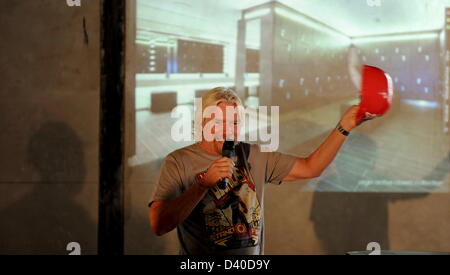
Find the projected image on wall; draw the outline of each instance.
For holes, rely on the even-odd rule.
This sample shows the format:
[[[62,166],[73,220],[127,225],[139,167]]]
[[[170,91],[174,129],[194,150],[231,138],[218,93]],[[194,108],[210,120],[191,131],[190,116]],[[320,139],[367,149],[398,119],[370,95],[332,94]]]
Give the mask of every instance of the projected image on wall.
[[[317,1],[186,1],[167,1],[139,0],[137,6],[135,49],[135,72],[136,88],[133,97],[133,114],[135,126],[130,139],[134,144],[128,152],[130,169],[134,170],[129,181],[155,184],[162,159],[171,152],[195,141],[176,141],[171,138],[171,126],[178,120],[170,114],[175,107],[183,106],[194,112],[194,98],[200,97],[207,91],[217,86],[231,87],[238,93],[246,107],[279,106],[279,151],[304,156],[311,154],[324,140],[346,110],[360,102],[360,78],[355,74],[362,65],[378,67],[391,76],[394,93],[391,107],[385,115],[364,123],[352,132],[330,166],[317,178],[299,181],[299,191],[416,193],[449,192],[450,151],[449,126],[449,54],[450,10],[444,7],[450,6],[450,1],[420,1],[413,5],[408,1],[383,2],[377,7],[377,1],[327,1],[326,9]],[[421,20],[404,22],[395,15],[412,12]]]

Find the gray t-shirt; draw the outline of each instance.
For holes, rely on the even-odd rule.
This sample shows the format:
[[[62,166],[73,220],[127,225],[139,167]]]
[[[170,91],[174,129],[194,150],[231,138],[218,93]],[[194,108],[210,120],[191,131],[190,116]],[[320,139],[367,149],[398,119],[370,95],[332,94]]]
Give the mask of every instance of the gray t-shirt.
[[[234,168],[233,175],[226,189],[222,190],[216,187],[211,188],[184,222],[178,225],[177,231],[181,249],[180,254],[201,255],[211,254],[242,255],[263,254],[263,248],[264,236],[263,232],[264,224],[263,203],[265,183],[281,184],[283,178],[287,176],[294,164],[296,157],[292,155],[275,152],[261,152],[259,145],[252,144],[248,158],[250,175],[245,168]],[[200,178],[214,160],[221,158],[221,156],[211,154],[200,148],[198,143],[179,149],[169,154],[164,160],[160,172],[158,183],[149,201],[149,207],[153,201],[166,201],[178,197]]]

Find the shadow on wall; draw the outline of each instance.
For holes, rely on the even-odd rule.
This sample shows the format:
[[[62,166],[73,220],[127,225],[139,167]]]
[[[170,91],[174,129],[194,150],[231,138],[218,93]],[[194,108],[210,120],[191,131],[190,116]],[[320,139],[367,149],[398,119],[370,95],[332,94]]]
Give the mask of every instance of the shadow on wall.
[[[373,168],[377,159],[377,153],[378,149],[375,143],[370,137],[356,131],[343,146],[342,151],[347,153],[347,161],[344,154],[338,154],[335,160],[336,173],[318,182],[320,189],[314,193],[310,216],[316,235],[320,239],[324,252],[328,254],[344,254],[349,251],[358,251],[365,250],[368,242],[378,242],[383,250],[390,250],[388,206],[390,202],[425,197],[428,193],[380,193],[329,192],[331,190],[336,190],[336,185],[345,187],[346,191],[353,190],[359,180],[370,179],[374,180],[387,178],[374,172]],[[426,180],[443,180],[448,172],[450,153],[423,179]],[[358,154],[357,149],[361,151],[358,165],[349,166],[348,154],[354,156]]]
[[[67,124],[63,122],[46,122],[40,126],[38,130],[32,134],[27,147],[27,161],[37,170],[39,177],[39,181],[30,183],[15,183],[19,184],[32,184],[33,188],[31,192],[1,211],[0,216],[2,223],[0,230],[0,253],[5,254],[70,254],[65,248],[69,242],[80,242],[82,254],[91,254],[96,253],[96,243],[97,227],[89,217],[87,213],[76,200],[76,196],[80,193],[85,180],[86,172],[82,142],[74,130]]]

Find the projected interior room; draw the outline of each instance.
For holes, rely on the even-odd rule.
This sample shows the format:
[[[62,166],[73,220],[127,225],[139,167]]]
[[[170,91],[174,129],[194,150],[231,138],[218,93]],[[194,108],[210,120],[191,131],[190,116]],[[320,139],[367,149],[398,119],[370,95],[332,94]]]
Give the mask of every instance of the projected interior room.
[[[174,141],[171,137],[171,127],[178,120],[170,114],[174,108],[182,106],[194,111],[194,100],[212,88],[221,86],[234,88],[247,107],[280,106],[279,151],[306,156],[320,144],[348,107],[359,103],[360,93],[351,72],[351,62],[379,67],[391,76],[394,92],[392,106],[388,113],[357,128],[349,137],[334,161],[319,178],[297,181],[295,191],[315,194],[321,192],[385,194],[386,198],[379,206],[385,210],[395,199],[395,194],[404,193],[403,200],[419,198],[429,193],[449,193],[449,154],[448,27],[450,15],[446,8],[447,1],[416,1],[414,6],[409,1],[383,2],[380,7],[364,1],[164,1],[139,0],[136,5],[135,36],[128,39],[134,46],[134,53],[129,56],[135,88],[127,91],[128,108],[127,147],[128,166],[127,189],[129,211],[134,212],[144,204],[155,186],[162,160],[169,152],[193,143],[193,141]],[[280,195],[268,194],[269,200],[278,200]],[[142,221],[130,219],[129,228]],[[175,246],[176,240],[169,240],[169,247]],[[130,243],[135,241],[130,235]]]

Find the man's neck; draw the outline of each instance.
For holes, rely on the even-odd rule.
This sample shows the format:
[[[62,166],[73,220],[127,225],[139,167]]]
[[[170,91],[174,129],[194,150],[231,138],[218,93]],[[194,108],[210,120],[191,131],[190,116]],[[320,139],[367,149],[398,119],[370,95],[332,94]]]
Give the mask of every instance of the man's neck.
[[[203,150],[211,154],[217,155],[221,155],[222,154],[222,150],[223,142],[213,141],[207,141],[203,140],[199,143],[199,147]]]

